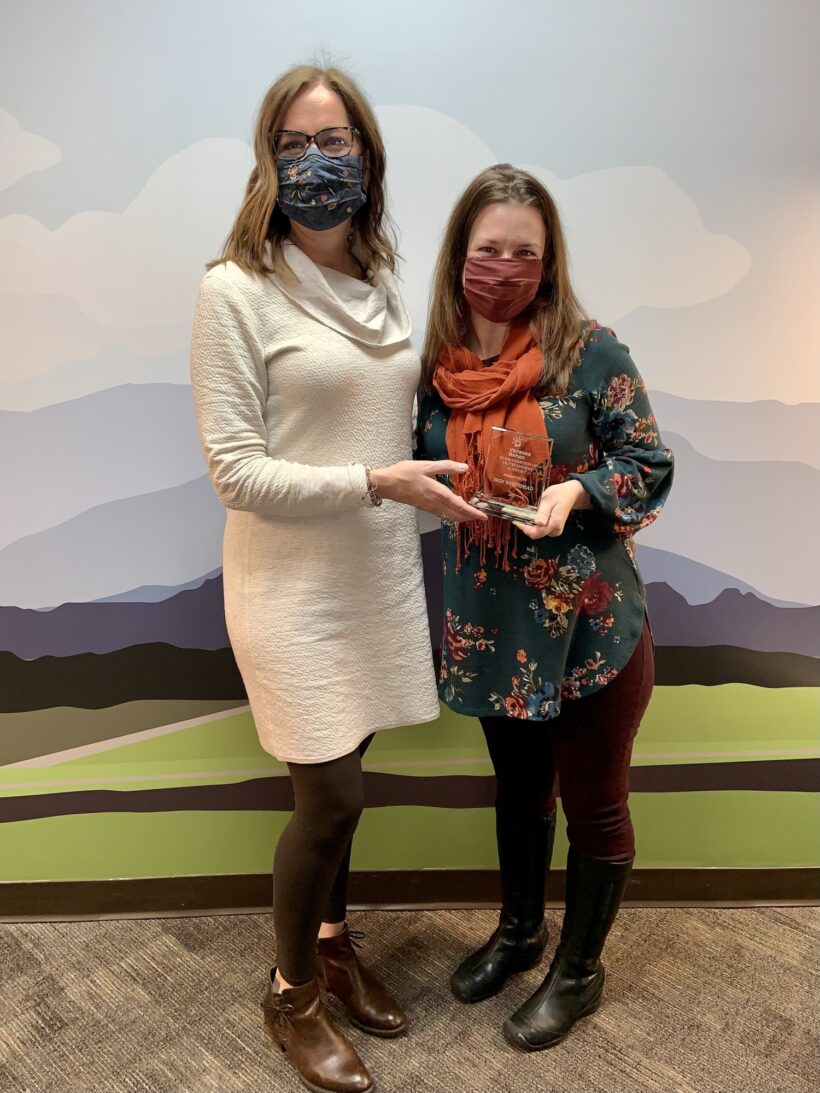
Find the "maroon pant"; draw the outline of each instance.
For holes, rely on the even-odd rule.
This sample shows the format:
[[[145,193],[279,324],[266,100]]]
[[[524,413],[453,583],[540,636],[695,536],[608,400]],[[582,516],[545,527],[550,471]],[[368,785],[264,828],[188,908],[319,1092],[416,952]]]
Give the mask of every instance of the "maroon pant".
[[[628,807],[629,773],[633,742],[654,686],[654,644],[646,618],[640,640],[630,660],[611,683],[583,698],[564,701],[558,718],[543,723],[500,717],[481,717],[481,721],[497,780],[496,808],[521,814],[522,823],[532,816],[543,815],[555,808],[555,785],[557,777],[570,845],[592,857],[613,862],[633,858],[635,849],[634,832]]]

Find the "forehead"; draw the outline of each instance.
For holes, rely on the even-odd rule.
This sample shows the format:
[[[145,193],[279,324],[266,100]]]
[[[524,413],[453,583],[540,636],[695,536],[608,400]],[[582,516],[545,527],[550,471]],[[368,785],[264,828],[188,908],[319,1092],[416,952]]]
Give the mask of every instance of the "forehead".
[[[529,243],[543,243],[546,238],[546,229],[540,212],[535,206],[527,206],[514,203],[493,203],[484,207],[476,217],[470,235],[470,243],[474,244],[479,238],[494,242]]]
[[[294,99],[282,120],[281,128],[313,133],[325,128],[337,126],[347,126],[351,123],[343,103],[338,94],[328,87],[320,85],[301,91]]]

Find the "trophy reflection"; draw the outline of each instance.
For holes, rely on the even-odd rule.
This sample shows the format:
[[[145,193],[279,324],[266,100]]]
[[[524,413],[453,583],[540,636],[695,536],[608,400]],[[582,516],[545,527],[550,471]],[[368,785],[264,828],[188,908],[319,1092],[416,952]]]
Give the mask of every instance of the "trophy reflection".
[[[482,486],[470,501],[473,506],[492,516],[534,525],[539,502],[548,482],[553,441],[548,436],[527,433],[493,425],[489,445],[486,454]]]

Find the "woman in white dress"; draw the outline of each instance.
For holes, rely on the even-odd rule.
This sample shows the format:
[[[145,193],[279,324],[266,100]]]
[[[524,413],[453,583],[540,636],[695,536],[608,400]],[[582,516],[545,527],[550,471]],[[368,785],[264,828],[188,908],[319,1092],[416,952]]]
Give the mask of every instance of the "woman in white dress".
[[[278,952],[262,1005],[268,1032],[310,1088],[344,1093],[371,1089],[370,1075],[351,1043],[331,1021],[321,1002],[320,985],[338,995],[356,1025],[379,1036],[400,1034],[407,1023],[400,1005],[357,958],[345,920],[350,844],[363,807],[361,757],[377,729],[432,721],[439,713],[425,606],[420,548],[414,506],[452,520],[484,518],[435,477],[465,471],[460,463],[412,461],[412,410],[421,364],[409,341],[410,324],[395,282],[396,255],[384,206],[385,150],[372,109],[351,79],[340,70],[299,65],[274,82],[262,103],[255,132],[255,167],[225,248],[202,280],[193,328],[191,376],[199,433],[212,483],[227,512],[223,549],[226,622],[263,748],[289,766],[295,801],[294,815],[280,837],[274,860],[274,916]]]

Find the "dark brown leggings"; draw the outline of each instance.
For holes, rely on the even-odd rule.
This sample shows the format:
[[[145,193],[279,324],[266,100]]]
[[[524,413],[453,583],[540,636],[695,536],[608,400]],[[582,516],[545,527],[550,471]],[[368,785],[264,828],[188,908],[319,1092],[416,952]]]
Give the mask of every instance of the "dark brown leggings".
[[[315,972],[317,934],[322,921],[339,922],[345,919],[347,907],[347,891],[352,839],[363,808],[363,783],[361,759],[373,738],[372,733],[353,751],[337,759],[315,764],[288,763],[294,797],[294,811],[278,841],[273,864],[274,892],[273,905],[278,967],[282,977],[295,986],[311,980]]]
[[[587,697],[563,702],[561,713],[555,720],[539,723],[502,717],[488,717],[480,719],[497,779],[496,808],[520,815],[523,824],[536,815],[545,815],[555,807],[555,784],[557,775],[570,845],[594,858],[619,862],[634,857],[635,846],[634,833],[628,806],[629,774],[633,741],[650,698],[654,682],[654,644],[646,619],[642,635],[630,660],[612,682]]]

